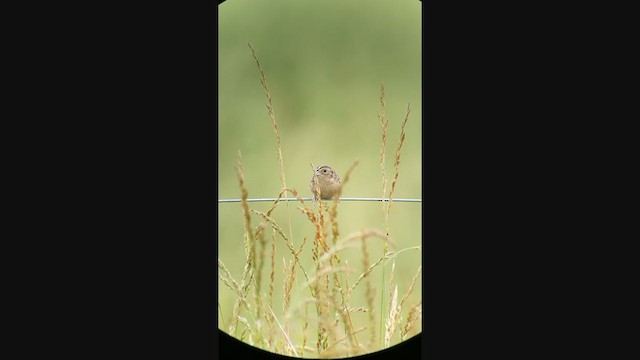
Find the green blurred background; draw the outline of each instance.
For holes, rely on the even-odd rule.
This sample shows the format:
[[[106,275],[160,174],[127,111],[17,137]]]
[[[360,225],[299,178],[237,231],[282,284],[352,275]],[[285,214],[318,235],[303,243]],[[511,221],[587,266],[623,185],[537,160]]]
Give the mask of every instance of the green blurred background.
[[[332,166],[342,178],[355,159],[361,160],[342,194],[346,197],[382,197],[382,178],[380,166],[381,128],[377,113],[380,109],[380,81],[385,83],[386,116],[389,120],[386,167],[390,186],[393,175],[393,161],[407,104],[411,102],[411,113],[406,128],[406,137],[402,151],[399,176],[394,198],[421,198],[421,2],[417,0],[390,1],[386,0],[324,0],[227,0],[219,6],[219,77],[218,198],[240,198],[240,193],[235,168],[240,150],[243,158],[245,179],[250,198],[277,196],[281,187],[275,140],[257,67],[247,43],[251,42],[265,72],[280,133],[287,186],[297,189],[303,197],[311,196],[308,186],[312,175],[310,164]],[[240,280],[244,264],[242,209],[239,203],[219,203],[219,257],[227,266],[236,280]],[[397,244],[396,250],[421,245],[421,203],[395,203],[390,213],[390,235]],[[367,228],[384,229],[382,205],[376,202],[341,202],[339,209],[340,232],[344,235]],[[288,209],[280,205],[273,216],[288,235],[290,221],[295,246],[299,246],[305,236],[309,242],[301,256],[307,269],[311,269],[311,243],[314,233],[313,225],[291,203]],[[412,250],[399,254],[395,272],[399,295],[403,295],[421,263],[421,251]],[[219,280],[219,327],[227,331],[236,296]],[[283,241],[278,238],[275,300],[276,315],[282,316],[282,258],[291,259]],[[354,249],[341,254],[357,272],[352,275],[352,284],[362,271],[362,253]],[[382,255],[382,241],[371,241],[369,249],[372,263]],[[302,277],[298,272],[292,303],[307,297],[309,293],[295,290],[301,287]],[[380,266],[372,275],[378,297],[382,289]],[[412,305],[422,300],[420,281],[408,301]],[[271,203],[250,203],[251,208],[266,211]],[[359,312],[354,319],[366,326],[367,314]],[[353,297],[352,306],[365,306],[364,297]],[[386,268],[385,303],[388,289],[390,264]],[[269,267],[267,263],[263,279],[268,279]],[[252,226],[258,225],[260,219],[252,217]],[[375,316],[379,322],[379,308]]]

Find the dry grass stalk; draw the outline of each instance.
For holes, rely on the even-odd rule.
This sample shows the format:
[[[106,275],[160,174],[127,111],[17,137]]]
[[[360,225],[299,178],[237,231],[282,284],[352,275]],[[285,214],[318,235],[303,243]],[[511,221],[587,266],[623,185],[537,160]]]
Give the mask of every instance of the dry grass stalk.
[[[382,198],[387,198],[387,186],[388,180],[386,172],[386,151],[387,141],[388,119],[385,118],[386,107],[385,98],[384,88],[384,84],[385,83],[381,82],[380,93],[380,97],[381,109],[378,113],[382,128],[382,141],[380,155],[380,162],[382,174],[382,181],[383,189]],[[388,210],[389,204],[382,202],[382,207],[384,218],[384,223],[387,236],[389,233],[388,214]],[[385,252],[387,251],[386,245],[384,248]]]
[[[227,287],[228,287],[234,292],[239,295],[241,291],[240,290],[240,286],[233,278],[229,271],[224,264],[221,259],[218,259],[218,266],[221,271],[222,269],[222,273],[218,273],[220,279],[221,278]]]
[[[293,280],[294,275],[291,271],[287,271],[289,267],[296,267],[292,259],[288,266],[285,258],[283,256],[283,269],[282,267],[284,277],[283,278],[284,293],[283,312],[284,320],[283,318],[284,323],[284,327],[287,333],[289,332],[288,323],[288,319],[286,315],[287,314],[291,297],[291,291]]]
[[[291,297],[291,289],[293,288],[293,284],[295,279],[295,262],[292,258],[288,267],[285,260],[283,257],[284,267],[283,265],[284,277],[284,293],[283,314],[286,314],[288,311],[289,305]]]
[[[389,284],[390,288],[389,293],[389,297],[391,300],[392,295],[391,288],[393,287],[395,272],[396,263],[394,258],[394,260],[392,264],[389,280]]]
[[[237,173],[241,194],[241,202],[244,218],[244,244],[246,259],[241,283],[239,287],[240,293],[233,310],[233,320],[230,326],[230,333],[235,333],[239,319],[239,314],[241,309],[241,305],[244,303],[248,293],[254,273],[255,249],[255,243],[251,229],[250,218],[250,213],[247,201],[248,196],[248,192],[245,185],[241,153],[239,151]]]
[[[283,231],[271,217],[265,213],[257,210],[251,209],[251,212],[255,214],[260,216],[269,223],[272,227],[285,241],[292,253],[296,253],[293,245],[289,238],[285,235]]]
[[[302,312],[305,307],[310,304],[316,304],[320,301],[321,301],[318,297],[312,296],[314,297],[308,297],[298,301],[295,306],[291,308],[289,312],[286,316],[294,317],[298,318],[302,316]],[[317,322],[318,318],[316,317],[312,317],[308,319],[310,319]]]
[[[285,195],[287,191],[292,191],[288,189],[283,189],[279,194],[278,196],[272,205],[266,213],[269,217],[271,214],[275,209],[279,203],[281,198]],[[254,237],[257,238],[262,235],[266,223],[267,222],[263,220],[256,228]]]
[[[218,274],[220,279],[222,280],[224,284],[238,296],[238,301],[240,301],[246,308],[250,310],[251,308],[250,304],[246,301],[246,297],[243,293],[240,285],[235,281],[222,261],[218,258],[218,265],[219,269],[221,269],[224,274],[220,273]],[[237,307],[239,305],[236,303]]]
[[[344,324],[345,332],[349,338],[349,343],[359,348],[363,347],[359,343],[355,334],[358,333],[354,329],[352,318],[351,319],[350,295],[349,291],[350,285],[349,286],[350,271],[345,273],[344,280],[345,278],[345,287],[342,287],[340,283],[337,283],[338,288],[342,298],[342,302],[340,305],[343,310],[341,311],[344,315]],[[345,261],[345,268],[349,269],[348,261]]]
[[[405,128],[411,111],[410,104],[408,104],[406,114],[401,126],[401,131],[399,143],[395,153],[394,164],[394,177],[392,182],[391,189],[389,194],[389,198],[392,198],[394,193],[399,174],[399,168],[401,149],[404,142],[405,136]],[[393,201],[390,200],[387,209],[387,213],[389,213]]]
[[[327,348],[328,344],[329,311],[327,290],[322,281],[315,281],[316,307],[318,318],[317,338],[316,347],[319,356],[323,350]]]
[[[349,307],[348,295],[343,287],[342,287],[338,278],[338,273],[334,273],[334,287],[337,289],[341,296],[341,303],[337,309],[339,314],[343,321],[344,326],[344,330],[347,335],[350,345],[360,346],[354,334],[353,325],[350,312],[348,311]],[[349,271],[347,266],[344,267]]]
[[[275,264],[276,248],[275,244],[276,240],[276,233],[275,229],[272,229],[271,267],[269,287],[268,300],[268,305],[273,308],[273,295],[275,279]],[[267,311],[267,319],[270,326],[270,343],[273,343],[273,336],[274,332],[272,327],[273,321],[271,313]]]
[[[347,182],[348,182],[352,172],[359,163],[357,159],[347,171],[344,176],[341,183],[337,194],[334,198],[333,206],[331,207],[329,212],[330,216],[330,221],[332,229],[333,243],[335,244],[339,236],[339,232],[337,218],[337,206],[339,202],[339,199]]]
[[[351,269],[346,267],[342,267],[325,265],[321,268],[314,274],[310,277],[308,284],[313,286],[317,286],[317,283],[323,281],[326,277],[326,275],[330,274],[348,272],[354,271]]]
[[[330,351],[332,348],[348,339],[349,335],[354,336],[359,333],[367,329],[367,327],[361,327],[356,330],[353,331],[353,333],[349,334],[338,339],[326,350]],[[346,356],[351,356],[356,355],[360,353],[364,350],[362,346],[358,345],[354,348],[351,344],[347,344],[345,351]]]
[[[258,236],[254,238],[257,239],[256,244],[260,244],[260,256],[255,259],[256,266],[255,279],[255,288],[254,295],[258,304],[261,306],[256,306],[257,312],[256,316],[260,319],[262,311],[262,302],[258,300],[263,296],[261,292],[262,278],[262,274],[266,257],[266,241],[264,237],[264,232],[259,232]]]
[[[371,281],[369,277],[365,277],[366,293],[366,299],[368,308],[373,311],[369,311],[369,327],[371,331],[370,335],[369,348],[373,345],[375,341],[375,318],[373,310],[374,308],[374,303],[375,292],[372,285]],[[369,255],[366,243],[366,239],[363,235],[362,240],[363,266],[365,270],[369,268]]]
[[[315,212],[305,206],[304,208],[298,207],[301,212],[305,214],[314,226],[315,227],[314,242],[314,246],[312,250],[312,257],[316,265],[319,258],[319,247],[320,247],[318,239],[322,236],[322,229],[319,222],[318,218],[315,213]]]
[[[295,348],[295,347],[291,341],[289,336],[288,334],[283,328],[277,318],[277,317],[270,306],[269,309],[271,313],[282,333],[286,341],[287,346],[288,344],[288,349],[292,351],[295,355],[295,356],[299,356]]]
[[[336,255],[339,252],[346,249],[358,247],[357,241],[360,240],[377,237],[381,239],[387,243],[393,244],[392,240],[387,237],[380,231],[376,229],[366,229],[368,230],[358,231],[353,233],[341,240],[330,248],[319,258],[319,262],[321,263],[325,262]]]
[[[327,234],[326,230],[324,213],[322,210],[322,206],[323,204],[322,199],[318,199],[319,203],[318,218],[318,224],[316,224],[320,231],[316,234],[319,235],[316,240],[321,247],[322,251],[325,251],[329,248],[326,242]]]
[[[239,303],[243,304],[251,312],[251,305],[247,302],[246,298],[246,294],[244,294],[240,285],[234,280],[229,271],[221,260],[219,258],[218,263],[218,267],[224,274],[220,273],[218,274],[223,283],[239,297],[236,303],[236,307],[239,307]],[[232,323],[229,328],[233,325],[234,331],[237,324]],[[234,313],[236,312],[234,306]]]
[[[400,319],[400,308],[397,299],[398,290],[396,285],[391,299],[389,313],[387,318],[384,342],[384,347],[389,347],[392,335],[394,334],[397,325]]]
[[[349,293],[352,293],[362,280],[368,277],[368,276],[375,267],[380,264],[385,260],[389,259],[392,254],[393,256],[393,252],[389,252],[381,257],[362,274],[361,274],[354,285],[350,287],[350,289]]]
[[[291,299],[291,291],[295,278],[296,268],[296,264],[299,264],[299,256],[303,249],[306,242],[306,238],[304,238],[302,243],[299,249],[293,254],[294,258],[290,263],[290,267],[289,274],[284,276],[287,281],[285,283],[285,303],[283,308],[283,312],[287,326],[288,326],[288,318],[287,316],[289,308],[289,304]],[[286,263],[285,266],[286,269]]]
[[[285,189],[280,192],[278,196],[272,205],[266,213],[267,216],[271,216],[271,214],[275,209],[279,203],[282,197],[288,192],[298,199],[305,208],[305,209],[310,210],[306,206],[303,199],[300,196],[295,189]],[[255,234],[256,239],[264,230],[264,227],[267,222],[268,221],[264,220],[256,227]]]
[[[417,245],[419,246],[415,246],[402,249],[394,253],[390,254],[390,259],[395,259],[397,256],[406,251],[413,250],[419,250],[421,249],[421,245]],[[385,264],[386,267],[386,264],[392,260],[388,260]]]
[[[386,259],[388,259],[388,255],[387,256],[383,256],[376,261],[373,265],[369,266],[369,268],[361,274],[359,278],[357,279],[355,284],[349,288],[349,293],[353,293],[355,289],[360,283],[363,280],[367,278],[375,267],[381,263]],[[392,254],[392,252],[388,253],[388,254]]]
[[[327,348],[322,354],[323,357],[331,358],[340,357],[348,357],[352,356],[357,355],[363,352],[365,350],[359,344],[354,347],[350,344],[346,344],[345,348],[341,351],[334,349],[338,344],[342,343],[350,337],[355,337],[356,334],[366,330],[365,326],[353,331],[353,332],[342,337],[338,339]]]
[[[268,110],[268,114],[271,121],[276,139],[276,155],[280,171],[281,189],[284,190],[287,188],[284,169],[284,165],[281,147],[281,138],[277,124],[271,96],[267,84],[266,77],[253,47],[248,43],[250,49],[258,67],[260,75],[260,80],[267,99],[266,106]],[[291,221],[289,221],[290,238],[293,238],[291,223]],[[286,203],[287,213],[290,217],[288,201]]]
[[[307,340],[307,330],[309,322],[308,310],[307,306],[304,306],[303,331],[302,329],[303,335],[302,333],[303,339],[302,348],[301,352],[301,356],[304,357],[304,351],[306,346]]]
[[[260,74],[260,80],[267,99],[266,107],[267,107],[269,116],[271,120],[273,129],[276,137],[276,141],[277,159],[279,163],[280,169],[280,177],[282,185],[282,189],[287,188],[284,173],[284,168],[281,147],[280,135],[272,103],[272,99],[268,88],[265,75],[263,69],[253,48],[249,42],[248,45],[250,49],[258,67]]]
[[[382,128],[382,141],[380,155],[380,162],[382,174],[382,183],[383,191],[382,198],[387,198],[387,186],[388,180],[386,172],[386,151],[387,139],[388,121],[385,117],[386,107],[385,100],[384,83],[381,81],[380,92],[380,97],[381,109],[378,113]],[[388,220],[389,212],[386,210],[390,207],[386,202],[382,202],[382,207],[385,230],[386,235],[389,236],[389,224]],[[380,331],[382,333],[382,317],[384,306],[384,296],[381,296],[380,305],[381,316]],[[384,286],[385,270],[383,266],[382,273],[382,292],[384,292]],[[387,254],[388,248],[386,244],[385,244],[383,249],[385,257]]]
[[[258,238],[263,235],[262,234],[264,230],[266,223],[264,220],[255,228],[254,234],[255,233],[254,237]],[[266,214],[270,216],[271,214],[275,209],[279,203],[279,199],[282,197],[285,192],[286,191],[282,190],[278,197],[274,203],[266,213]]]
[[[331,329],[329,314],[330,309],[329,304],[331,297],[329,291],[329,279],[328,274],[333,271],[337,271],[337,269],[329,267],[322,267],[322,263],[318,259],[316,262],[316,272],[313,277],[309,280],[309,283],[314,285],[316,300],[316,309],[318,316],[317,341],[316,346],[319,357],[328,346],[329,340],[329,333]]]
[[[308,281],[307,285],[311,288],[315,289],[313,301],[316,306],[317,318],[318,320],[316,350],[319,357],[327,347],[329,343],[333,341],[336,337],[335,328],[332,324],[330,317],[332,307],[340,313],[340,309],[336,304],[334,294],[329,287],[329,274],[339,272],[348,271],[348,269],[338,267],[322,262],[316,257],[315,259],[317,268],[316,271]]]
[[[390,314],[393,312],[395,307],[397,307],[397,284],[394,288],[394,281],[396,265],[396,258],[394,257],[391,268],[389,280],[389,298],[390,310],[389,308]],[[393,328],[391,334],[389,334],[389,327],[390,325],[389,318],[387,318],[385,333],[385,346],[389,347],[387,340],[387,336],[391,336],[395,328],[395,320],[392,324]],[[394,291],[391,290],[394,289]]]
[[[239,150],[238,155],[238,164],[236,169],[240,187],[241,193],[241,203],[244,217],[243,221],[245,232],[245,242],[244,240],[246,256],[252,259],[251,256],[255,257],[254,248],[253,250],[254,242],[253,233],[251,230],[251,222],[250,213],[247,200],[248,196],[248,192],[245,185],[241,153]]]
[[[356,336],[355,337],[356,332],[354,329],[350,312],[348,311],[349,307],[345,292],[340,286],[339,291],[342,298],[342,302],[339,306],[335,298],[335,293],[332,293],[332,297],[331,299],[335,307],[336,312],[336,316],[334,328],[332,332],[334,344],[338,342],[336,339],[335,331],[338,327],[339,321],[341,320],[344,326],[345,338],[339,341],[347,340],[348,345],[348,349],[355,349],[357,354],[362,347],[358,342]],[[337,281],[337,273],[334,273],[334,277]],[[348,268],[344,271],[350,271]]]
[[[386,197],[387,178],[385,164],[386,143],[387,138],[388,120],[385,120],[384,84],[381,82],[381,94],[380,98],[381,104],[381,113],[377,113],[382,125],[382,143],[380,160],[383,180],[383,197]],[[400,141],[396,150],[394,164],[394,176],[388,198],[392,200],[398,178],[399,172],[399,166],[401,149],[405,138],[405,128],[410,112],[410,104],[408,104],[407,111],[401,127]],[[384,201],[382,206],[384,217],[385,230],[387,235],[389,234],[389,216],[393,201],[389,200],[386,205]],[[384,283],[385,271],[383,266],[382,281],[383,293],[384,291]],[[384,306],[384,297],[381,297],[380,309],[383,310]],[[388,248],[386,243],[384,246],[384,254],[386,255]],[[382,328],[382,323],[380,325]]]
[[[407,322],[404,327],[401,331],[401,340],[405,339],[407,334],[413,329],[413,326],[416,320],[417,320],[421,317],[422,311],[421,304],[422,306],[422,301],[420,301],[420,302],[411,308],[409,312]]]
[[[364,307],[359,307],[355,308],[349,308],[348,311],[351,312],[369,312],[369,309],[368,309]]]
[[[403,297],[400,303],[400,304],[401,309],[404,305],[407,299],[411,293],[417,280],[421,273],[421,266],[419,266],[419,268],[415,275],[414,276],[408,290],[407,291]]]
[[[385,83],[381,82],[380,92],[381,92],[380,98],[381,106],[381,111],[377,113],[381,123],[382,129],[382,144],[380,154],[380,161],[382,173],[383,188],[383,192],[382,197],[385,198],[386,194],[387,180],[385,163],[386,151],[387,134],[388,120],[386,120],[385,115],[386,108],[385,103],[384,84]]]
[[[247,320],[247,319],[241,316],[238,316],[238,320],[241,324],[245,326],[245,331],[248,330],[253,336],[254,332],[250,324]]]
[[[351,318],[351,314],[348,310],[348,304],[344,303],[336,307],[337,314],[344,325],[345,336],[344,339],[346,339],[350,348],[359,348],[362,346],[358,343],[356,335],[355,337],[356,332],[353,327],[352,319]],[[336,318],[336,323],[338,320]],[[337,329],[337,323],[336,326]]]
[[[292,243],[282,230],[272,218],[266,214],[262,212],[252,209],[251,211],[255,214],[259,215],[269,223],[272,227],[285,241],[290,251],[294,257],[296,265],[298,264],[304,275],[307,280],[309,279],[308,275],[306,271],[299,260],[299,256],[298,255],[304,245],[304,241],[300,250],[296,251]]]
[[[263,344],[263,347],[267,349],[272,349],[274,346],[274,336],[276,333],[274,326],[274,320],[275,320],[269,311],[265,311],[264,317],[268,325],[268,338],[266,338],[262,335],[260,327],[257,328],[258,331]],[[258,300],[261,302],[261,306],[265,309],[270,306],[265,302],[266,300],[262,297]]]
[[[346,288],[345,297],[345,301],[344,301],[347,308],[349,307],[347,305],[350,301],[351,290],[350,281],[350,273],[346,273],[345,276],[345,282]],[[345,260],[345,267],[349,268],[348,260]]]
[[[295,189],[288,189],[288,188],[282,190],[274,202],[271,207],[267,212],[266,212],[269,216],[275,208],[286,194],[287,193],[291,193],[302,205],[306,207],[306,206],[303,199],[302,198]]]

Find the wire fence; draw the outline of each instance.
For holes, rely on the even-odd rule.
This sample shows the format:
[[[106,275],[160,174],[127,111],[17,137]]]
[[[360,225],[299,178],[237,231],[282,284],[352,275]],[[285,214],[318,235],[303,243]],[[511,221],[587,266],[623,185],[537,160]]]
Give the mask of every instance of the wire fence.
[[[364,198],[346,197],[342,197],[338,199],[341,201],[377,201],[381,202],[385,201],[400,202],[416,202],[421,203],[423,199],[401,198]],[[260,202],[275,201],[279,198],[254,198],[252,199],[247,199],[247,202]],[[219,199],[218,202],[221,203],[230,203],[241,202],[241,199]],[[297,198],[280,198],[280,201],[297,201]],[[302,200],[307,201],[311,201],[313,200],[312,196],[307,198],[302,198]]]

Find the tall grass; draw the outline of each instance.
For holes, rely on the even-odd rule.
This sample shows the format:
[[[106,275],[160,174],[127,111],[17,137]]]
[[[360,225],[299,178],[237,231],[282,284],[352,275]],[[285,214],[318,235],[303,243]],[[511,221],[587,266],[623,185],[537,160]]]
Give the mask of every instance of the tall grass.
[[[232,314],[219,314],[229,320],[223,330],[251,345],[288,356],[315,358],[347,357],[379,350],[420,332],[421,302],[410,304],[409,297],[422,272],[419,266],[408,288],[402,290],[395,278],[396,259],[403,251],[420,250],[420,246],[395,250],[397,245],[390,235],[388,221],[392,202],[382,202],[384,231],[373,227],[344,235],[340,233],[339,197],[360,162],[356,159],[345,173],[338,196],[331,201],[319,199],[317,204],[309,206],[295,189],[287,188],[280,136],[264,72],[253,47],[248,45],[259,69],[260,81],[267,97],[267,108],[276,139],[276,158],[280,166],[281,190],[277,198],[265,213],[249,207],[245,176],[255,176],[249,170],[245,171],[240,152],[236,169],[241,198],[241,206],[244,223],[244,267],[239,281],[230,273],[222,258],[218,260],[220,281],[236,295]],[[314,230],[296,246],[289,217],[289,234],[285,233],[273,216],[281,203],[280,199],[292,195],[296,200],[298,215],[306,218]],[[387,180],[385,161],[388,122],[385,118],[384,86],[381,85],[382,112],[379,116],[382,124],[382,143],[380,157],[383,182],[383,194],[386,198]],[[408,106],[401,129],[401,133],[394,160],[394,174],[388,198],[392,196],[398,182],[401,149],[405,138],[405,126],[411,110]],[[373,278],[373,270],[381,266],[383,270],[388,262],[392,262],[388,286],[383,278]],[[362,264],[351,267],[344,255],[346,251],[359,251]],[[274,309],[274,289],[280,285],[282,290],[282,309]],[[385,251],[376,259],[370,249],[373,241],[381,241]],[[383,299],[385,285],[389,287],[389,307],[380,302],[380,309],[376,309],[376,297]],[[276,255],[277,241],[285,245],[285,254]],[[312,264],[302,261],[301,255],[311,252]],[[275,275],[279,270],[282,274],[282,284],[276,284]],[[366,313],[366,321],[357,321],[358,313]],[[379,320],[381,331],[375,331]],[[260,221],[253,227],[253,219]]]

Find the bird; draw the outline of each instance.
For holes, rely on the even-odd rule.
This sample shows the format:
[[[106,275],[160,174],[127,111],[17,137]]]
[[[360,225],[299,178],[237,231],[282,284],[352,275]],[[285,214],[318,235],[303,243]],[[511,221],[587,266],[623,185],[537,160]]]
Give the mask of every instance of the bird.
[[[315,169],[315,172],[311,180],[310,187],[313,194],[314,206],[319,197],[324,200],[328,200],[334,197],[339,193],[341,185],[341,180],[333,169],[326,165],[321,165]]]

